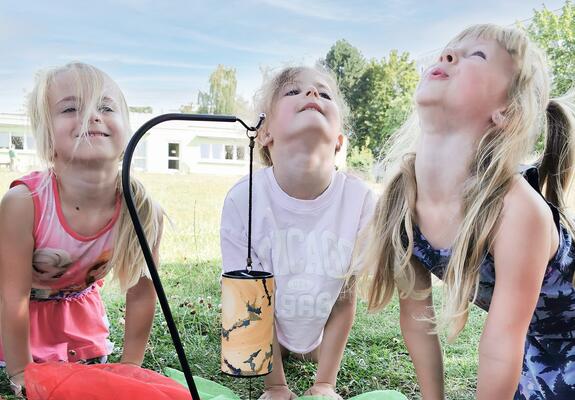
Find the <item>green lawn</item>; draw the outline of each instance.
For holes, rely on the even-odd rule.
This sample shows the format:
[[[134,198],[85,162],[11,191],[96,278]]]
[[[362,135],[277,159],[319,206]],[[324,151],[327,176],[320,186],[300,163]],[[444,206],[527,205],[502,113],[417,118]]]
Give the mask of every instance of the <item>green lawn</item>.
[[[194,374],[219,382],[231,388],[243,398],[248,399],[249,380],[235,379],[222,375],[219,370],[219,276],[220,272],[219,233],[220,212],[225,194],[238,177],[223,177],[188,175],[160,175],[146,174],[140,176],[153,195],[165,208],[174,225],[166,224],[161,250],[161,273],[163,284],[185,345],[190,365]],[[413,368],[400,334],[397,300],[379,314],[368,314],[364,303],[359,301],[356,319],[343,360],[338,382],[338,392],[345,398],[367,391],[381,389],[395,389],[401,391],[410,399],[420,398]],[[447,398],[454,400],[473,399],[474,395],[477,360],[477,345],[485,314],[474,308],[466,328],[455,344],[443,345]],[[144,367],[159,371],[166,366],[180,368],[163,316],[158,308],[151,337],[144,363]],[[122,344],[123,322],[123,300],[114,285],[106,285],[103,293],[112,326],[112,339],[117,347],[110,360],[117,362]],[[287,379],[293,391],[300,394],[311,385],[315,371],[315,364],[301,361],[291,361],[286,366]],[[0,171],[0,194],[17,174]],[[263,378],[252,379],[252,398],[257,398],[263,389]],[[4,373],[0,375],[0,394],[12,400]],[[436,299],[441,295],[437,289]]]

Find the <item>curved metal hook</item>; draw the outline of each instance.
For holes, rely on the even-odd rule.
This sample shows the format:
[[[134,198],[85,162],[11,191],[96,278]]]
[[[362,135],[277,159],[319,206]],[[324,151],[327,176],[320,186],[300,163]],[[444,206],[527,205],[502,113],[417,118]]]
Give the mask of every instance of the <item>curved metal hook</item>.
[[[257,136],[257,131],[265,118],[265,114],[260,114],[258,123],[255,127],[251,127],[235,116],[196,114],[181,114],[174,113],[160,115],[151,119],[142,125],[134,134],[126,147],[122,165],[122,183],[123,193],[130,216],[156,291],[161,308],[163,313],[187,383],[193,399],[200,399],[180,338],[173,318],[153,257],[138,215],[130,187],[130,170],[132,158],[136,147],[141,138],[152,128],[162,122],[173,120],[216,122],[239,122],[250,132],[256,133],[250,140]]]
[[[238,119],[238,120],[246,129],[246,134],[248,138],[253,139],[251,138],[256,138],[258,134],[258,131],[266,117],[266,113],[260,113],[259,115],[259,119],[257,125],[254,127],[249,127],[242,121]],[[250,134],[250,132],[255,132],[255,134]]]

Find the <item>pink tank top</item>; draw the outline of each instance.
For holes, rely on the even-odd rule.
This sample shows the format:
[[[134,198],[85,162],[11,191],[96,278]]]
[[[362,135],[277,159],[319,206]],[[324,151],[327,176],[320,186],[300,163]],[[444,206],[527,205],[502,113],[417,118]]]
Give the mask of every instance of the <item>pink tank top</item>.
[[[93,283],[103,278],[110,270],[109,262],[113,248],[115,230],[113,228],[118,218],[121,204],[119,195],[117,200],[113,218],[98,232],[91,236],[83,236],[72,230],[64,217],[61,206],[56,178],[54,174],[47,176],[48,172],[34,172],[11,183],[11,187],[22,184],[26,186],[32,193],[35,211],[34,224],[34,242],[32,289],[31,297],[33,300],[52,299],[67,297],[83,291],[91,287]]]
[[[99,294],[102,279],[110,269],[109,261],[112,253],[115,231],[114,227],[121,208],[120,195],[118,197],[113,218],[96,234],[86,237],[74,232],[67,223],[62,212],[56,177],[47,171],[32,173],[11,183],[11,187],[23,184],[31,191],[34,207],[34,237],[33,272],[31,298],[29,309],[29,344],[35,362],[54,361],[68,361],[73,362],[103,357],[111,353],[114,345],[108,340],[109,326],[104,305]],[[0,345],[0,360],[4,360],[3,349]]]

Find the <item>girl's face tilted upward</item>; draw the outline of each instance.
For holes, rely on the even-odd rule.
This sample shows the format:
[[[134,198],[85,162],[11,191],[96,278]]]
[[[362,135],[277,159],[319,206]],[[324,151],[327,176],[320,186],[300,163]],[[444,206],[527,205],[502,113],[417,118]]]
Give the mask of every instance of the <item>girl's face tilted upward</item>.
[[[54,147],[56,159],[67,162],[71,160],[89,162],[107,161],[111,160],[118,161],[126,143],[126,135],[127,129],[120,105],[119,90],[115,84],[107,78],[104,82],[101,94],[93,106],[85,106],[91,102],[79,98],[78,81],[76,76],[70,71],[65,71],[58,74],[49,88],[48,96],[49,108],[52,122]],[[86,124],[83,124],[85,114],[87,117]]]
[[[496,40],[468,37],[445,48],[441,54],[437,63],[426,70],[417,89],[415,99],[419,110],[427,107],[438,108],[453,116],[457,116],[489,124],[497,113],[504,110],[508,100],[508,90],[515,71],[514,61],[511,56]]]
[[[342,137],[340,111],[336,103],[333,99],[334,94],[327,81],[315,71],[310,69],[300,72],[294,81],[284,86],[277,95],[268,127],[269,131],[273,137],[273,144],[276,145],[280,142],[289,142],[298,141],[313,148],[321,143],[335,147]]]

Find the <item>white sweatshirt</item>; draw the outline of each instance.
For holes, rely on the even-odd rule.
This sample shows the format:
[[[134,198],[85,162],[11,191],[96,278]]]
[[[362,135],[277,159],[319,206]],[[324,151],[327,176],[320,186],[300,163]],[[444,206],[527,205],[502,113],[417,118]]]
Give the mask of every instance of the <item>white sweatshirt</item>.
[[[321,343],[324,327],[343,286],[346,275],[349,271],[352,252],[359,232],[367,223],[373,212],[375,201],[374,193],[359,179],[340,172],[334,172],[330,186],[315,200],[300,200],[289,196],[279,186],[274,176],[272,166],[255,172],[253,178],[252,247],[252,265],[254,269],[273,272],[275,280],[275,325],[278,341],[289,350],[302,354],[312,351]],[[227,194],[222,212],[221,229],[221,246],[224,272],[246,268],[248,220],[248,177],[246,176],[234,185]]]

